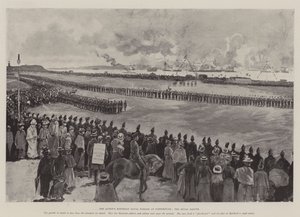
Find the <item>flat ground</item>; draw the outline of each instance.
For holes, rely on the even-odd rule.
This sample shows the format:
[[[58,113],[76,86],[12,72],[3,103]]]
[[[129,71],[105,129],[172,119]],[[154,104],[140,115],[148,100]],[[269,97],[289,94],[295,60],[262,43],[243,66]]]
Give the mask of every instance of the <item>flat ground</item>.
[[[39,160],[22,160],[17,162],[7,162],[6,167],[6,185],[7,189],[6,196],[6,200],[12,202],[31,202],[35,199],[40,199],[39,192],[35,193],[34,180],[35,179]],[[179,202],[183,200],[176,195],[176,185],[169,182],[160,182],[157,177],[152,177],[147,181],[148,189],[143,195],[144,199],[149,202],[172,202],[176,201]],[[91,185],[93,179],[89,179],[86,177],[80,178],[76,176],[76,187],[71,195],[64,195],[65,202],[93,202],[96,189],[95,185]],[[134,180],[124,179],[119,185],[116,190],[121,202],[138,202],[139,200],[137,192],[139,188],[139,180]],[[18,178],[22,177],[22,181]]]
[[[154,125],[156,135],[161,136],[166,128],[171,134],[176,135],[180,132],[189,136],[194,135],[198,145],[204,136],[212,138],[213,142],[218,138],[222,147],[226,142],[237,143],[237,150],[243,144],[256,148],[260,146],[264,157],[269,148],[273,148],[276,158],[281,150],[285,150],[288,160],[291,161],[291,155],[293,148],[293,110],[284,109],[206,104],[190,102],[141,98],[91,92],[78,89],[77,94],[94,97],[126,100],[128,104],[127,111],[116,115],[102,114],[83,110],[63,103],[44,105],[30,109],[30,112],[52,114],[64,114],[82,117],[100,118],[109,122],[113,120],[115,125],[119,127],[125,120],[127,131],[134,131],[137,125],[141,123],[141,132],[148,134]],[[37,165],[37,161],[30,161],[25,160],[17,162],[6,162],[7,201],[31,201],[35,198],[34,187],[34,179]],[[73,76],[63,77],[55,75],[47,75],[50,77],[111,86],[131,87],[132,83],[136,87],[158,88],[165,89],[168,85],[168,81],[155,81],[128,79],[93,78]],[[214,86],[207,86],[198,82],[197,86],[208,92],[229,92],[235,95],[241,91],[247,94],[259,93],[258,95],[266,94],[277,95],[275,94],[292,96],[292,89],[274,88],[227,86],[218,85]],[[171,183],[162,183],[155,177],[151,177],[148,183],[149,189],[145,194],[146,201],[182,201],[176,195],[176,186]],[[92,201],[95,193],[95,186],[85,185],[93,181],[86,178],[76,178],[77,187],[72,194],[65,196],[65,201]],[[117,192],[122,201],[138,201],[137,191],[139,182],[126,179],[120,183]],[[22,176],[22,181],[18,178]]]
[[[261,96],[278,96],[293,97],[293,88],[281,87],[271,87],[249,86],[227,85],[221,85],[207,84],[197,81],[197,85],[187,85],[187,81],[184,86],[179,84],[175,85],[173,81],[154,80],[132,79],[113,78],[105,77],[100,77],[80,76],[74,75],[62,76],[58,74],[46,73],[26,73],[28,74],[44,76],[54,79],[65,80],[79,82],[83,83],[100,85],[112,87],[147,88],[159,89],[164,90],[170,87],[174,90],[207,93],[222,94],[226,94],[246,96],[252,96],[256,95]]]

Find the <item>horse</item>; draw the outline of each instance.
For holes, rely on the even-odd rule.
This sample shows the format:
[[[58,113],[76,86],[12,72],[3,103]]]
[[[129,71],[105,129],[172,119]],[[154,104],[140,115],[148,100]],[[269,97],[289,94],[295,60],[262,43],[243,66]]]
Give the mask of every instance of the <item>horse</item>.
[[[116,188],[121,181],[125,178],[134,179],[139,179],[140,181],[139,192],[138,191],[140,201],[144,201],[143,197],[142,199],[142,195],[147,189],[147,179],[149,175],[150,174],[154,174],[163,164],[163,162],[157,155],[153,154],[149,154],[144,156],[143,156],[146,166],[146,175],[142,176],[141,177],[140,170],[140,169],[137,164],[132,161],[125,158],[119,158],[109,163],[106,168],[106,172],[110,173],[110,178],[113,183],[114,188]]]

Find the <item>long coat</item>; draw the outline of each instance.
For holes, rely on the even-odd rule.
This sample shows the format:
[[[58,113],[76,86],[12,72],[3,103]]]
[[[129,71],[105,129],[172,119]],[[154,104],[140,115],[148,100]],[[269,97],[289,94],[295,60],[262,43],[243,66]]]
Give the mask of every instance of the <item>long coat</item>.
[[[188,162],[182,167],[185,171],[184,176],[184,180],[185,186],[183,198],[184,198],[184,201],[188,202],[192,201],[196,201],[197,197],[196,196],[196,185],[195,181],[196,174],[196,170],[194,165],[193,162]]]
[[[28,143],[28,147],[27,156],[30,158],[34,158],[38,157],[37,146],[37,130],[35,126],[31,125],[27,130],[27,134],[26,138]]]
[[[235,172],[234,168],[230,166],[226,166],[223,171],[223,191],[223,202],[234,202],[235,195],[234,180],[234,176]]]
[[[50,137],[50,133],[48,128],[41,128],[39,133],[39,137],[38,135],[40,142],[39,140],[38,151],[39,155],[41,155],[41,151],[44,146],[47,147],[48,147],[48,141]]]
[[[15,140],[15,144],[17,149],[21,149],[25,150],[26,144],[26,134],[24,130],[20,131],[19,129],[16,134]]]
[[[254,198],[259,201],[264,201],[267,199],[268,195],[269,185],[269,181],[267,173],[263,170],[259,170],[254,173]]]
[[[50,152],[50,155],[53,157],[57,157],[58,155],[58,151],[57,151],[59,144],[59,128],[58,124],[52,123],[52,121],[49,127],[50,138],[48,140],[48,144]]]
[[[168,145],[165,149],[164,154],[165,157],[164,168],[162,175],[165,178],[172,179],[174,177],[174,173],[173,156],[173,151],[171,147],[169,146]]]
[[[211,177],[212,173],[209,167],[210,166],[203,166],[203,165],[199,167],[197,177],[196,183],[197,183],[196,193],[197,195],[197,201],[202,202],[212,202],[210,189],[211,183]]]
[[[76,138],[75,142],[76,148],[75,152],[74,157],[76,164],[77,168],[82,169],[84,168],[84,157],[85,153],[84,152],[85,146],[84,137],[82,135],[78,135]]]
[[[40,162],[38,166],[37,177],[39,177],[40,183],[40,195],[44,197],[48,197],[49,187],[50,182],[52,178],[51,167],[51,159],[47,157],[43,157],[40,161]]]

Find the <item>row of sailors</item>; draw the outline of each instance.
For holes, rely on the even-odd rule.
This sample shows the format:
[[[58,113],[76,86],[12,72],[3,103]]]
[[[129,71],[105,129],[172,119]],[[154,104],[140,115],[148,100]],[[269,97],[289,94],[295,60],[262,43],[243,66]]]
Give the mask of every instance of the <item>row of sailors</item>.
[[[210,94],[190,92],[175,91],[169,90],[157,90],[141,88],[129,88],[109,87],[96,85],[84,84],[75,82],[56,80],[39,76],[25,75],[28,77],[52,83],[58,83],[64,85],[87,90],[95,92],[100,92],[131,96],[141,97],[162,99],[183,101],[187,101],[205,103],[221,104],[228,105],[249,106],[266,107],[285,108],[292,109],[294,105],[293,99],[289,98],[277,97],[267,97],[257,96],[253,97],[243,96],[236,96],[226,95]]]
[[[127,107],[127,103],[125,99],[125,101],[119,101],[113,100],[113,101],[106,99],[101,99],[82,96],[77,95],[73,94],[60,92],[58,96],[59,103],[60,102],[70,104],[79,108],[96,112],[98,112],[110,114],[117,114],[123,111],[126,111]]]
[[[77,107],[91,111],[104,113],[111,114],[117,114],[127,109],[127,104],[126,100],[124,101],[113,101],[105,99],[101,99],[83,96],[76,95],[71,92],[64,92],[59,88],[54,88],[53,86],[43,83],[37,82],[36,80],[32,80],[24,78],[22,78],[21,81],[28,83],[34,87],[33,90],[38,90],[39,92],[34,91],[30,90],[27,90],[33,94],[26,94],[26,91],[21,96],[26,99],[25,101],[28,106],[32,106],[41,105],[35,101],[45,102],[45,104],[52,102],[60,102],[70,104]],[[17,106],[12,106],[16,111]],[[46,102],[44,98],[47,98]],[[10,106],[10,100],[8,104]],[[25,104],[22,101],[21,104]],[[17,100],[14,101],[17,103]]]

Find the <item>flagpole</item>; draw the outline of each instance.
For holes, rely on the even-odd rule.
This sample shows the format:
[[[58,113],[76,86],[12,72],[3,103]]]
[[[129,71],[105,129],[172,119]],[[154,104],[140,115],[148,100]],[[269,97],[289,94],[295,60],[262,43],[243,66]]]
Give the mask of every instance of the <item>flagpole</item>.
[[[18,60],[17,58],[18,67],[17,71],[18,79],[18,118],[20,122],[21,117],[20,110],[20,76],[19,71],[20,73],[20,69],[19,67],[21,62],[20,58],[20,54],[18,54]]]

